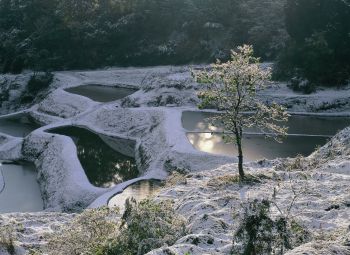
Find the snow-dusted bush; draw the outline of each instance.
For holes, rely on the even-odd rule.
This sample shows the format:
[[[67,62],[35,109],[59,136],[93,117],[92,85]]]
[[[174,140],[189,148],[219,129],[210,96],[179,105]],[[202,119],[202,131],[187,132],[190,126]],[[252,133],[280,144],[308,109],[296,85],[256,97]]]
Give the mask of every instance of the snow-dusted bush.
[[[45,72],[47,73],[34,73],[30,78],[27,85],[26,89],[22,95],[21,96],[21,103],[32,103],[35,98],[41,93],[47,89],[53,80],[54,75],[49,72]]]
[[[27,87],[27,91],[30,93],[35,94],[42,90],[47,88],[53,80],[53,74],[49,72],[45,72],[47,73],[33,74],[31,77],[28,83]]]
[[[154,202],[150,200],[145,200],[138,203],[134,200],[127,200],[125,212],[123,216],[119,234],[112,244],[108,245],[102,254],[113,255],[140,255],[145,254],[150,251],[161,247],[165,245],[172,245],[179,239],[186,234],[185,227],[185,220],[174,211],[172,203],[170,201]]]
[[[15,247],[14,243],[15,239],[14,235],[14,231],[11,225],[4,225],[0,226],[0,254],[2,249],[9,253],[10,254],[14,254],[15,252]]]
[[[87,210],[78,216],[69,224],[68,224],[59,231],[54,232],[51,236],[48,237],[49,241],[45,249],[47,254],[64,255],[82,255],[80,254],[89,255],[96,255],[107,242],[117,237],[120,224],[118,217],[118,209],[111,209],[106,207],[104,208]]]
[[[159,248],[164,245],[172,245],[185,234],[185,221],[180,215],[176,214],[170,201],[155,202],[150,200],[145,200],[138,203],[133,199],[126,201],[125,212],[121,218],[118,209],[104,208],[86,210],[75,218],[72,222],[61,229],[48,236],[48,243],[44,249],[47,254],[62,255],[70,254],[71,255],[122,255],[144,254],[153,249]]]
[[[284,215],[280,215],[273,217],[271,213],[271,208],[272,202],[268,200],[254,200],[243,205],[242,213],[238,219],[239,224],[234,235],[234,243],[231,254],[236,255],[242,254],[246,255],[255,254],[263,255],[272,254],[276,254],[283,255],[286,251],[305,243],[309,238],[309,233],[300,225],[289,217]]]

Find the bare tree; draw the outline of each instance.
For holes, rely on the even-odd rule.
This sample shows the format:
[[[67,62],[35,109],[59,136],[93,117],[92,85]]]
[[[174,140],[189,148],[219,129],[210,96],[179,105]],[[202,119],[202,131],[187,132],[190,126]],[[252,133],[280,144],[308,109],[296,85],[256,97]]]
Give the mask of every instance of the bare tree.
[[[269,105],[260,100],[257,93],[265,88],[267,83],[270,79],[272,72],[268,69],[262,69],[258,59],[253,56],[253,46],[243,45],[236,51],[232,51],[231,60],[225,63],[218,62],[214,64],[208,69],[200,71],[193,71],[192,74],[197,82],[207,85],[206,89],[200,92],[199,96],[202,100],[200,107],[212,106],[223,112],[211,120],[218,121],[223,124],[224,132],[224,137],[226,141],[236,144],[238,149],[238,161],[240,180],[244,179],[242,139],[244,129],[253,127],[256,128],[267,137],[272,137],[278,141],[280,141],[281,136],[286,135],[287,127],[279,125],[283,122],[287,121],[289,116],[284,107],[274,103]]]

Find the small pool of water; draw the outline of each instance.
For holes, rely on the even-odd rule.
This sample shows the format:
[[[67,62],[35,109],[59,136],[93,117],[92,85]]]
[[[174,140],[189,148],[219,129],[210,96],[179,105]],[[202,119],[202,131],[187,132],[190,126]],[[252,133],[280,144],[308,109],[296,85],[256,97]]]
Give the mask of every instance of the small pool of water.
[[[283,143],[278,143],[272,139],[267,139],[261,135],[245,135],[243,141],[243,148],[245,159],[249,161],[265,158],[272,159],[279,157],[294,157],[298,155],[308,156],[319,146],[323,146],[329,139],[339,131],[350,125],[350,118],[340,117],[297,116],[291,116],[285,125],[289,127],[288,134],[294,134],[283,139]],[[220,132],[222,129],[219,124],[212,125],[208,118],[215,115],[215,113],[189,112],[184,112],[182,118],[183,127],[189,131],[187,136],[191,144],[198,150],[210,153],[232,156],[237,156],[237,148],[232,144],[226,144],[220,134],[202,133],[200,132],[211,131]],[[247,132],[257,132],[253,128]],[[193,131],[198,131],[198,133],[190,133]]]
[[[136,178],[138,176],[139,172],[134,158],[124,155],[115,150],[103,141],[100,136],[86,129],[77,127],[63,127],[49,130],[50,133],[60,134],[71,137],[77,146],[78,157],[90,182],[95,186],[108,188],[125,181]]]
[[[65,89],[67,92],[87,97],[95,101],[100,102],[109,102],[121,99],[132,94],[136,92],[138,90],[128,88],[124,88],[109,86],[100,85],[96,84],[93,84],[89,85],[83,85],[75,87]]]
[[[110,199],[108,203],[109,208],[110,207],[119,207],[120,209],[120,213],[123,213],[125,209],[125,201],[129,198],[133,197],[136,201],[140,201],[144,199],[146,199],[157,193],[160,189],[162,182],[161,182],[157,180],[145,180],[136,183],[128,187],[121,193],[117,194]]]
[[[0,174],[3,176],[5,184],[4,187],[0,187],[0,213],[21,212],[35,212],[43,210],[43,203],[40,190],[39,185],[37,181],[37,173],[34,166],[28,163],[14,164],[10,164],[0,163]]]
[[[24,115],[19,115],[21,116],[8,117],[4,118],[0,118],[0,132],[13,136],[18,137],[24,137],[26,136],[36,129],[40,127],[41,126],[33,121],[30,116]]]

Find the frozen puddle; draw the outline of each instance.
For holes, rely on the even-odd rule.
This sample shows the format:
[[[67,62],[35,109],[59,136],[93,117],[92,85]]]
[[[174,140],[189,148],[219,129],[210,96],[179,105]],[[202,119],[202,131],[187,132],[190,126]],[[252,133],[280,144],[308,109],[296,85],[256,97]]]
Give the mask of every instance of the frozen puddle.
[[[21,115],[14,116],[8,117],[4,117],[0,118],[0,132],[9,135],[17,137],[24,137],[26,136],[36,129],[40,127],[40,125],[39,125],[32,120],[30,116],[23,114]]]
[[[92,85],[83,85],[75,87],[73,87],[65,89],[65,91],[71,93],[76,94],[87,97],[95,101],[100,102],[109,102],[121,99],[132,94],[136,92],[138,90],[128,88],[124,88],[109,86],[100,85],[94,84],[90,84]]]
[[[91,184],[96,185],[94,186],[108,188],[125,181],[136,178],[139,174],[135,161],[133,157],[122,154],[116,150],[118,143],[120,147],[123,141],[117,141],[117,143],[113,144],[111,139],[107,139],[106,137],[100,136],[84,128],[75,127],[69,126],[71,127],[63,127],[49,130],[50,133],[54,133],[71,137],[77,146],[78,157]],[[124,141],[125,147],[131,146],[127,144],[127,141]]]
[[[43,210],[43,203],[39,186],[36,179],[37,173],[33,165],[28,163],[14,164],[10,164],[0,163],[0,173],[3,177],[4,181],[4,186],[0,188],[0,213],[21,212],[35,212]]]
[[[161,186],[161,182],[156,180],[143,180],[127,187],[122,193],[119,193],[113,196],[108,202],[108,206],[111,207],[119,207],[120,209],[120,213],[123,213],[125,208],[125,203],[127,199],[133,197],[136,201],[140,201],[144,199],[146,199],[150,197],[158,192]]]
[[[279,157],[294,157],[300,154],[306,157],[313,152],[317,146],[322,146],[334,135],[339,131],[350,125],[350,118],[338,117],[291,116],[287,125],[289,128],[288,134],[292,134],[283,139],[283,143],[278,143],[271,139],[266,139],[261,135],[248,135],[244,135],[243,148],[246,160],[255,160],[263,158],[272,159]],[[219,133],[214,133],[221,131],[220,125],[211,125],[207,118],[214,115],[213,113],[193,112],[184,112],[182,119],[184,128],[189,131],[187,136],[192,145],[198,150],[210,153],[227,155],[232,156],[237,155],[236,147],[231,144],[226,144]],[[254,132],[254,130],[248,130],[248,132]]]

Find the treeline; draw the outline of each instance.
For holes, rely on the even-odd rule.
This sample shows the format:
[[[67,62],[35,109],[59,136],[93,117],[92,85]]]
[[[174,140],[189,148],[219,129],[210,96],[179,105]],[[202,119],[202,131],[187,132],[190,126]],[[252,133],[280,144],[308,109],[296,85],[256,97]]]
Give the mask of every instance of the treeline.
[[[23,68],[40,69],[54,69],[91,68],[116,65],[150,65],[195,63],[212,61],[218,58],[224,59],[229,57],[229,50],[243,43],[255,44],[256,53],[266,59],[274,59],[282,47],[286,37],[283,12],[285,0],[158,0],[0,0],[0,72],[20,72]]]
[[[37,70],[54,70],[92,68],[107,66],[137,66],[171,64],[208,63],[218,58],[224,60],[229,58],[230,49],[242,44],[253,44],[256,55],[265,60],[277,60],[276,77],[281,78],[299,77],[315,84],[336,85],[347,83],[350,76],[350,0],[172,0],[0,0],[0,72],[20,72],[26,68]]]
[[[350,0],[288,0],[286,7],[286,25],[287,31],[290,36],[286,46],[280,54],[276,75],[282,78],[289,78],[296,77],[300,81],[303,79],[307,81],[306,85],[310,88],[317,85],[334,86],[342,85],[350,83]]]

